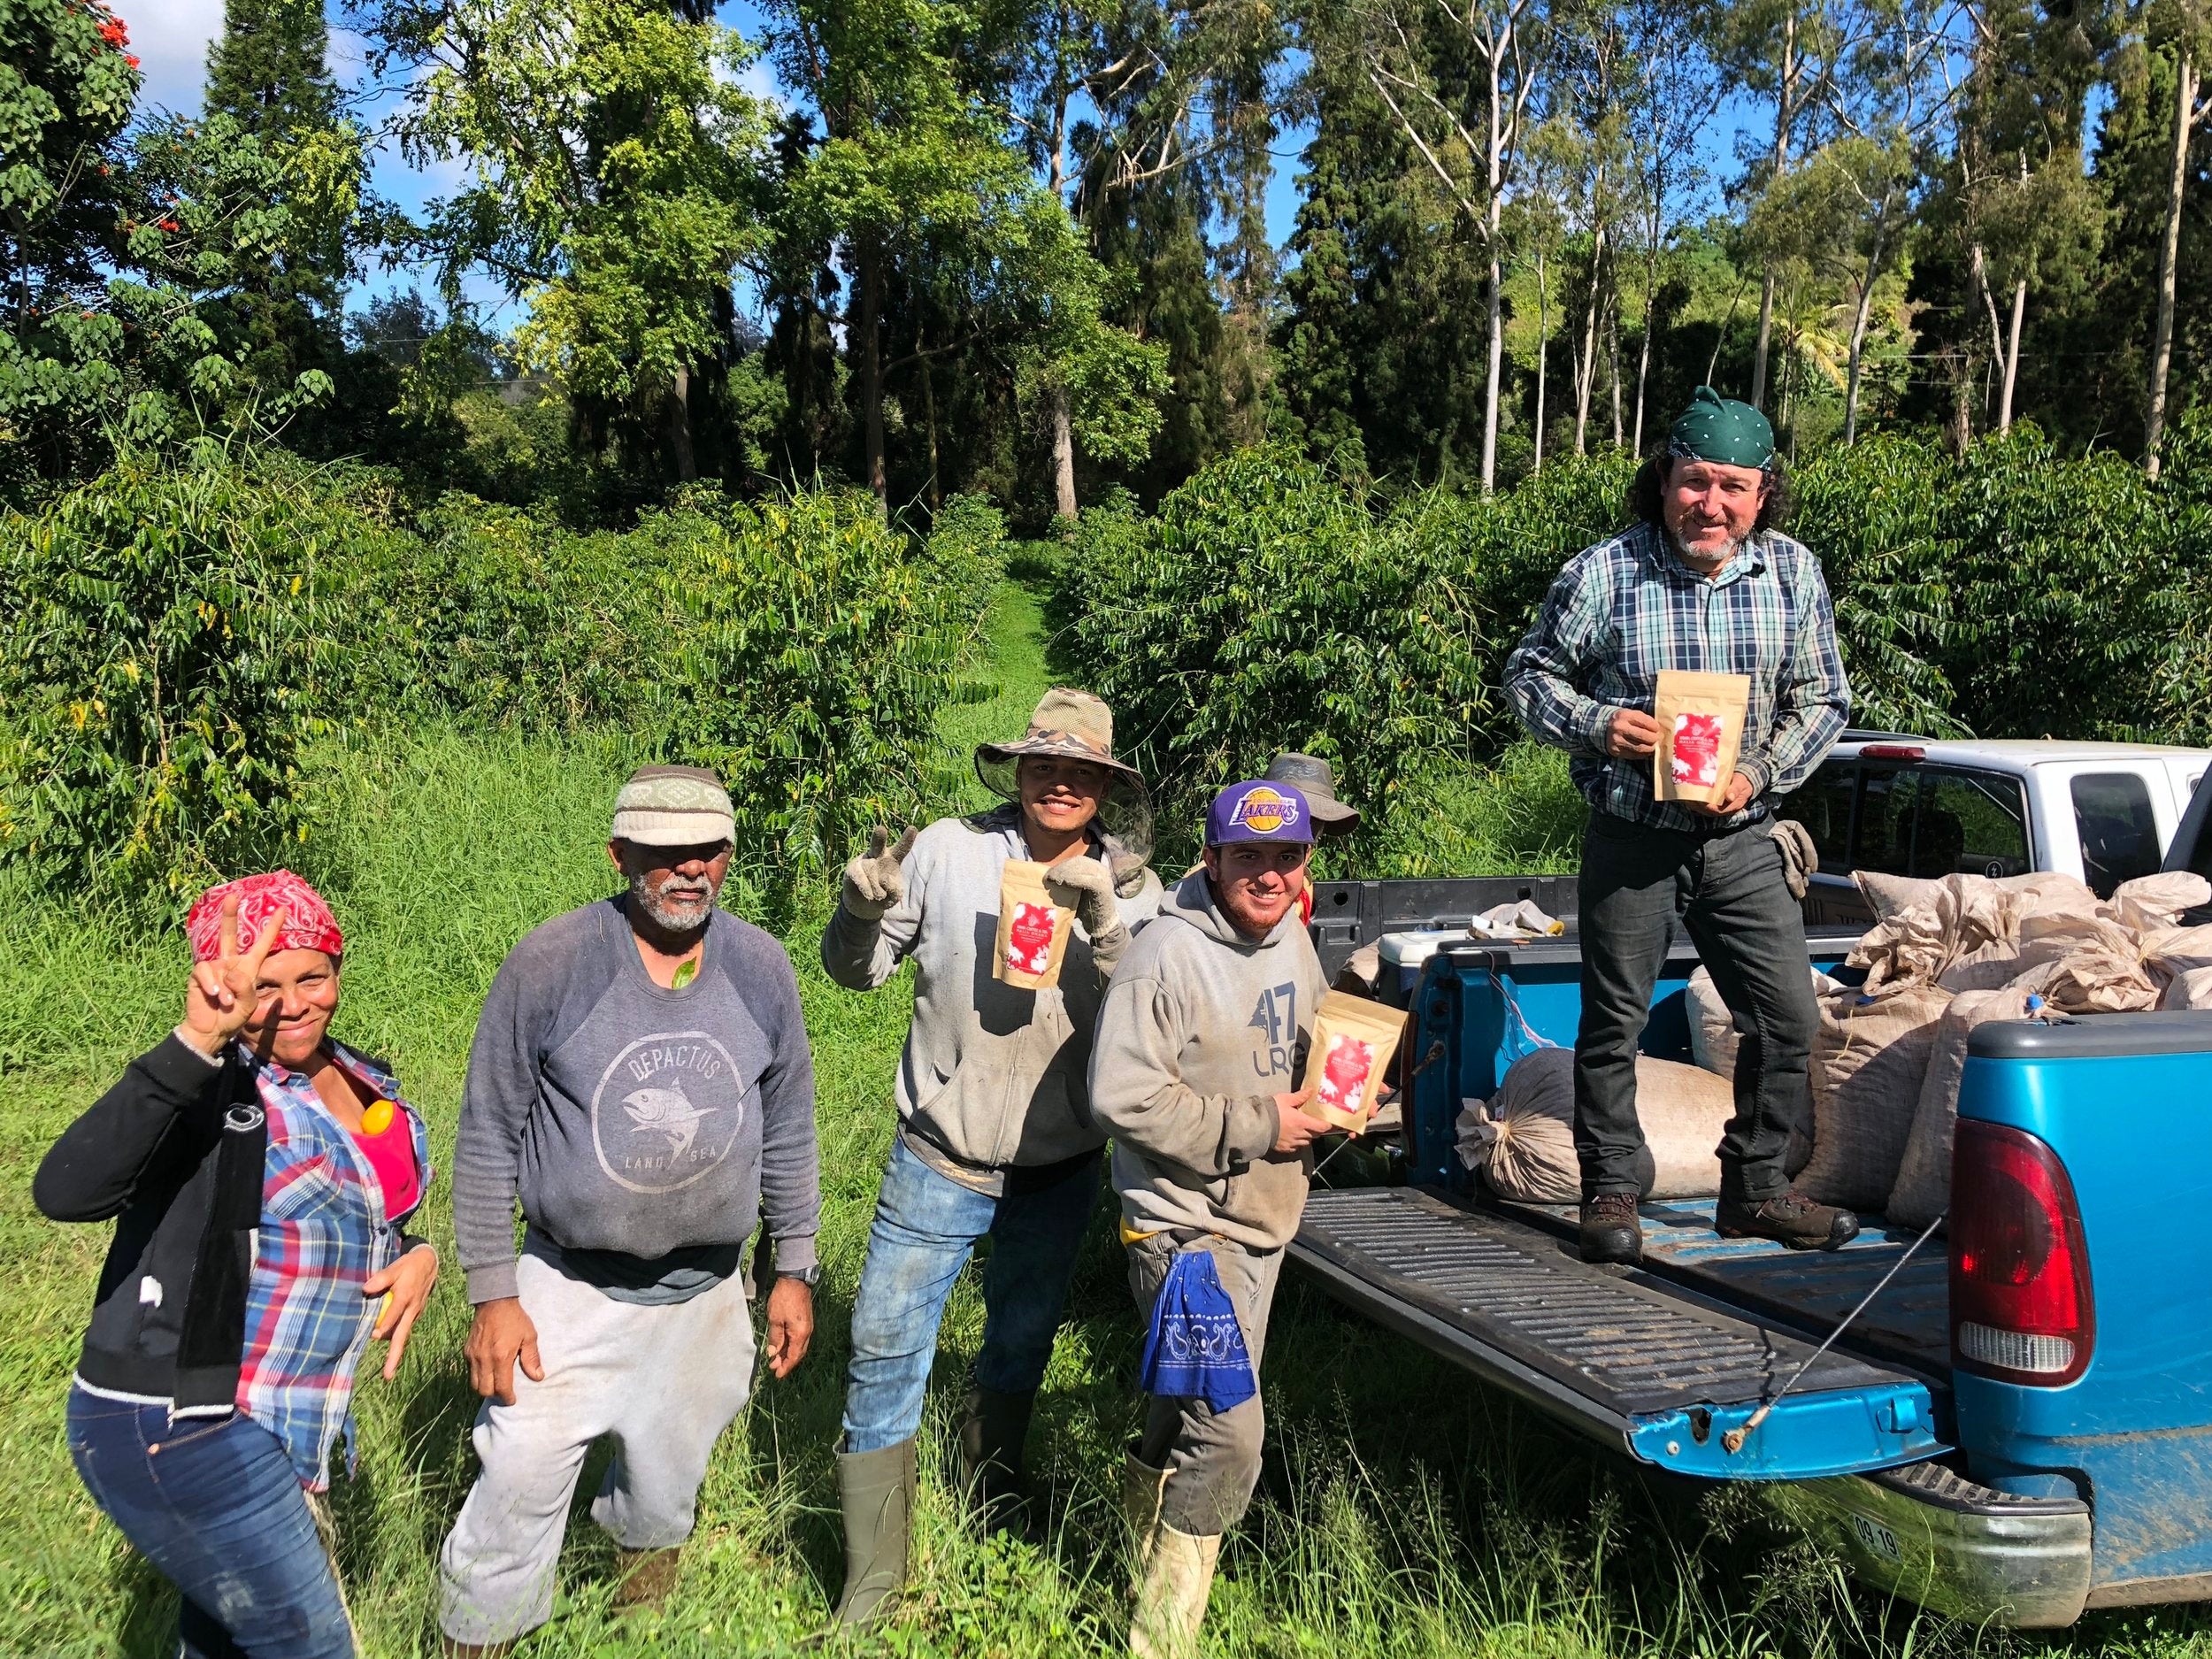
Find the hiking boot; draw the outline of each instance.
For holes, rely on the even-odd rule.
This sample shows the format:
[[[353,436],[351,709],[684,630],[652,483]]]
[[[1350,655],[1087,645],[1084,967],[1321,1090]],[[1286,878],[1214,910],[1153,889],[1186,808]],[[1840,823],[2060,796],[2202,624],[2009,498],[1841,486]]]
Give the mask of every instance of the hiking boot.
[[[1580,1254],[1586,1263],[1634,1265],[1640,1263],[1643,1254],[1638,1197],[1632,1194],[1606,1193],[1587,1199],[1581,1207],[1579,1226]]]
[[[677,1583],[681,1547],[657,1549],[634,1550],[618,1548],[616,1559],[616,1584],[613,1604],[619,1612],[652,1611],[664,1608]]]
[[[846,1547],[846,1570],[842,1594],[833,1615],[837,1623],[847,1625],[864,1624],[888,1612],[887,1603],[906,1587],[911,1516],[918,1482],[915,1440],[911,1438],[895,1446],[864,1453],[837,1452],[835,1463]]]
[[[989,1533],[1007,1530],[1035,1546],[1044,1546],[1025,1482],[1024,1452],[1035,1399],[1035,1393],[1005,1394],[977,1387],[969,1391],[958,1436],[961,1480]]]
[[[1776,1240],[1793,1249],[1833,1250],[1850,1241],[1860,1229],[1856,1216],[1847,1209],[1820,1204],[1793,1188],[1764,1201],[1722,1198],[1717,1208],[1714,1230],[1723,1237],[1758,1237]]]

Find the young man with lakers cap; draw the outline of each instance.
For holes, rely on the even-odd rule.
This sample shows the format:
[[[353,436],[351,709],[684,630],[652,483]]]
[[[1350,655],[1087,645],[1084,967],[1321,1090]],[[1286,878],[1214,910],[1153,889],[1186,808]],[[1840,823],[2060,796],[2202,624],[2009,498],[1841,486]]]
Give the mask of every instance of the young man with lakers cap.
[[[958,1439],[963,1478],[992,1522],[1026,1525],[1023,1446],[1094,1200],[1104,1136],[1087,1108],[1089,1041],[1103,987],[1135,930],[1156,909],[1161,886],[1141,860],[1148,841],[1148,803],[1140,775],[1113,755],[1110,711],[1094,695],[1056,687],[1039,703],[1022,739],[978,748],[977,772],[1005,804],[972,817],[943,818],[887,849],[884,832],[850,864],[820,949],[826,972],[841,985],[864,992],[887,983],[909,956],[916,963],[915,1010],[895,1090],[901,1126],[883,1180],[852,1321],[852,1354],[837,1469],[848,1553],[840,1622],[870,1620],[905,1582],[917,1471],[916,1440],[943,1310],[954,1282],[981,1239],[993,1240],[982,1284],[987,1319]],[[991,972],[1003,871],[1010,859],[1048,864],[1047,889],[1076,915],[1056,987],[1032,990],[1000,981]]]
[[[1325,980],[1298,910],[1317,827],[1310,803],[1294,787],[1255,779],[1223,789],[1210,809],[1202,867],[1184,878],[1124,958],[1107,995],[1091,1057],[1091,1109],[1113,1136],[1112,1179],[1120,1198],[1132,1289],[1141,1314],[1153,1323],[1179,1254],[1206,1251],[1248,1358],[1248,1397],[1218,1411],[1203,1396],[1151,1394],[1141,1435],[1126,1457],[1125,1496],[1140,1550],[1131,1649],[1146,1659],[1188,1652],[1204,1613],[1223,1534],[1241,1518],[1258,1479],[1263,1419],[1256,1379],[1284,1249],[1298,1228],[1310,1177],[1310,1141],[1326,1129],[1294,1082]]]
[[[1629,492],[1634,526],[1572,558],[1555,580],[1537,621],[1508,663],[1505,687],[1520,718],[1539,739],[1569,751],[1571,776],[1591,807],[1578,890],[1583,998],[1576,1052],[1575,1132],[1583,1186],[1581,1248],[1586,1260],[1632,1263],[1640,1259],[1635,1059],[1653,987],[1676,921],[1686,928],[1743,1033],[1735,1073],[1736,1111],[1723,1139],[1718,1232],[1776,1239],[1793,1248],[1835,1248],[1856,1234],[1856,1217],[1793,1189],[1783,1161],[1793,1131],[1809,1114],[1809,1064],[1816,1024],[1801,911],[1790,889],[1788,857],[1774,833],[1776,801],[1801,786],[1842,732],[1851,703],[1829,595],[1814,554],[1779,531],[1788,503],[1767,419],[1755,409],[1701,387]],[[1667,669],[1745,675],[1750,695],[1740,757],[1724,798],[1714,807],[1656,801],[1653,786],[1656,676]]]

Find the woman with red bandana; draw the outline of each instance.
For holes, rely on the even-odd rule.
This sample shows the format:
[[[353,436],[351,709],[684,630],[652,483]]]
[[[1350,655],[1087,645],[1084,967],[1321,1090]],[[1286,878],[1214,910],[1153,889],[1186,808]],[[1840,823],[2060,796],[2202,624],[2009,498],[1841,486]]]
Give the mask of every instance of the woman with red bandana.
[[[39,1210],[56,1221],[117,1221],[69,1398],[66,1434],[76,1467],[96,1503],[180,1592],[180,1650],[187,1659],[348,1659],[353,1635],[323,1534],[331,1448],[342,1434],[355,1448],[350,1403],[354,1374],[373,1336],[389,1341],[383,1375],[390,1379],[437,1275],[436,1253],[401,1229],[430,1184],[426,1127],[386,1069],[327,1035],[339,1000],[343,938],[322,898],[299,877],[280,870],[205,892],[187,918],[194,962],[180,1024],[63,1133],[42,1162],[33,1189]]]

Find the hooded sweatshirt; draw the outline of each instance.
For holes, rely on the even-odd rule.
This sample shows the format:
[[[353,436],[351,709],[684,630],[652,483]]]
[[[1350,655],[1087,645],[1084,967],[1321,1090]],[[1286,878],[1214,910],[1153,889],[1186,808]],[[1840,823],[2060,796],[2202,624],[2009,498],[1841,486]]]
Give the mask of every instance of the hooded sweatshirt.
[[[905,895],[876,923],[854,917],[840,904],[825,931],[820,955],[830,978],[851,990],[873,990],[887,981],[909,955],[917,964],[914,1013],[895,1085],[895,1102],[908,1144],[932,1167],[980,1191],[1000,1190],[1004,1170],[1055,1164],[1094,1151],[1106,1139],[1089,1110],[1086,1072],[1101,994],[1087,932],[1074,924],[1056,988],[1030,991],[992,976],[1002,872],[1009,860],[1030,858],[1017,808],[1004,807],[968,817],[941,819],[920,833],[903,864]],[[1139,893],[1118,902],[1124,924],[1140,929],[1158,907],[1161,884],[1148,869]]]
[[[1158,919],[1134,940],[1112,978],[1090,1058],[1093,1112],[1113,1136],[1112,1176],[1129,1233],[1187,1231],[1218,1235],[1256,1250],[1279,1249],[1296,1234],[1310,1180],[1310,1154],[1280,1155],[1272,1150],[1279,1128],[1273,1096],[1293,1091],[1325,978],[1295,905],[1264,940],[1251,941],[1220,910],[1203,871],[1186,877],[1163,904]]]

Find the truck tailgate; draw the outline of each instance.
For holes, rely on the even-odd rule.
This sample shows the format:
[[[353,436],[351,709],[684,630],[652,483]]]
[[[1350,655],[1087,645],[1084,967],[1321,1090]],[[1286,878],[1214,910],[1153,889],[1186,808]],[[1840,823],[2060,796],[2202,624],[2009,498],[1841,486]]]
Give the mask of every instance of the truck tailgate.
[[[1343,1302],[1571,1425],[1652,1465],[1707,1479],[1794,1479],[1871,1471],[1923,1459],[1948,1449],[1938,1421],[1949,1404],[1930,1376],[1832,1349],[1818,1359],[1736,1454],[1726,1451],[1723,1438],[1785,1386],[1817,1347],[1782,1324],[1648,1272],[1583,1263],[1571,1244],[1527,1219],[1455,1205],[1430,1192],[1401,1187],[1315,1191],[1290,1256]]]

